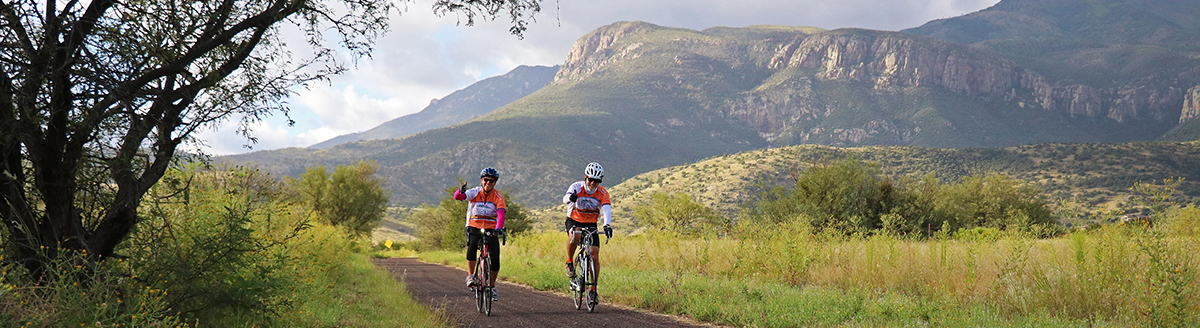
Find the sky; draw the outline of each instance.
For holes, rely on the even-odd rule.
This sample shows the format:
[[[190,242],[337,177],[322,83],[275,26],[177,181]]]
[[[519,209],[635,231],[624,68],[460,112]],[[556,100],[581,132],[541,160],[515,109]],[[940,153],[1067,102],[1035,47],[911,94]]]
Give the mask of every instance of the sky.
[[[371,58],[362,60],[347,73],[333,78],[329,83],[320,83],[299,89],[287,102],[294,125],[288,126],[283,115],[276,115],[252,127],[258,142],[254,143],[235,133],[235,122],[229,122],[215,129],[201,131],[195,136],[204,141],[204,151],[216,156],[293,147],[305,147],[345,134],[364,131],[390,120],[420,111],[434,99],[440,98],[480,80],[506,73],[520,65],[557,65],[563,63],[570,48],[578,38],[600,27],[621,21],[642,21],[663,26],[700,30],[715,26],[738,27],[762,25],[812,26],[827,29],[851,27],[893,31],[919,26],[927,21],[958,16],[981,10],[996,4],[998,0],[546,0],[521,40],[508,33],[509,21],[503,18],[496,21],[477,21],[474,26],[465,26],[465,17],[450,15],[439,17],[432,13],[432,0],[414,0],[401,4],[402,12],[393,15],[387,35],[379,39]]]

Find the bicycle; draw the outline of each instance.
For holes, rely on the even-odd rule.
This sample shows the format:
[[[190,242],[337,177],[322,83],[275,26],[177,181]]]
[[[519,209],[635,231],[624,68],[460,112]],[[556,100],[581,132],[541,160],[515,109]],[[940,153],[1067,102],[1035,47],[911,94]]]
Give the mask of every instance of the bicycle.
[[[470,286],[476,299],[477,311],[486,315],[484,316],[490,316],[493,302],[492,293],[494,286],[491,282],[491,261],[490,256],[489,239],[496,234],[496,230],[480,229],[482,236],[480,243],[479,254],[476,263],[475,277],[479,284],[478,286]],[[502,244],[506,244],[506,236],[502,234],[501,239]]]
[[[586,301],[588,312],[593,312],[598,302],[598,294],[594,291],[588,292],[588,286],[597,286],[597,278],[595,274],[595,263],[590,250],[592,246],[592,238],[594,234],[598,240],[599,231],[594,227],[577,227],[572,230],[572,234],[578,234],[582,235],[581,242],[579,250],[576,254],[574,262],[576,266],[576,276],[570,280],[570,289],[577,310],[582,309]],[[611,235],[606,234],[605,245],[611,239]]]

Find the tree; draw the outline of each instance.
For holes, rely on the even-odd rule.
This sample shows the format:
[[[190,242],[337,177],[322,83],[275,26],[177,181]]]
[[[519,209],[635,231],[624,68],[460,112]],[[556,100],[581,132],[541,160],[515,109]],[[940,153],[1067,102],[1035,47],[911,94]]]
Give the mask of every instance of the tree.
[[[360,235],[369,234],[378,224],[386,212],[387,204],[391,192],[383,190],[384,181],[374,175],[379,165],[373,161],[361,161],[352,166],[338,165],[328,181],[325,194],[320,203],[318,210],[322,215],[322,219],[334,225],[341,226],[354,233]]]
[[[451,186],[446,189],[444,195],[437,206],[423,205],[411,216],[410,221],[416,225],[416,236],[422,247],[433,249],[458,250],[466,246],[467,242],[464,232],[464,226],[467,210],[467,202],[454,200],[452,196],[457,187]]]
[[[92,262],[108,258],[139,222],[137,210],[148,190],[163,176],[170,163],[181,158],[179,145],[192,141],[192,133],[231,120],[239,120],[239,131],[253,142],[250,124],[275,113],[288,114],[283,100],[293,89],[347,70],[341,54],[325,40],[330,37],[353,58],[369,56],[373,43],[388,27],[388,15],[398,7],[386,0],[270,0],[56,1],[16,0],[0,2],[0,137],[0,214],[10,234],[5,247],[13,250],[11,258],[37,273],[59,250],[86,251]],[[520,36],[532,14],[540,11],[539,0],[437,0],[433,6],[436,15],[465,14],[469,26],[477,18],[512,17],[512,32]],[[295,27],[305,35],[313,53],[294,58],[281,37],[285,27]]]

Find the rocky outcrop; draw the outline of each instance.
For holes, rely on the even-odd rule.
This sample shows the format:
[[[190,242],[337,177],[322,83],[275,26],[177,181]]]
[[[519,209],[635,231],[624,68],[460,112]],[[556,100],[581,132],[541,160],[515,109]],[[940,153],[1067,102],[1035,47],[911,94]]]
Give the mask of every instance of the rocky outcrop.
[[[576,81],[581,80],[601,70],[610,63],[624,60],[637,58],[636,50],[640,47],[641,43],[634,43],[618,48],[612,48],[617,41],[628,35],[657,27],[651,24],[640,22],[620,22],[603,27],[577,40],[572,46],[562,67],[555,77],[555,84],[564,81]]]
[[[1200,84],[1191,88],[1186,92],[1179,122],[1182,123],[1188,120],[1200,117]]]

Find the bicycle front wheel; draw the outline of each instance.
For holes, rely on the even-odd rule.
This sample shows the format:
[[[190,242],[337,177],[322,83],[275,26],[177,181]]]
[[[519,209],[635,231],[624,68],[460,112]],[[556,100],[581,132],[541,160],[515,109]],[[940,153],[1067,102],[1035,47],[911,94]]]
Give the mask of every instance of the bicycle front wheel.
[[[478,269],[482,277],[478,284],[485,287],[479,289],[483,291],[480,295],[480,299],[484,300],[483,309],[485,316],[492,316],[492,288],[497,286],[492,286],[492,262],[491,258],[485,257],[479,259],[479,267]]]
[[[577,255],[574,263],[576,275],[571,280],[571,291],[576,309],[583,309],[585,285],[582,273],[583,264],[582,266],[583,258]]]
[[[586,284],[584,290],[586,290],[586,300],[588,312],[593,312],[598,302],[598,296],[595,290],[596,282],[597,279],[595,269],[595,262],[590,260],[586,262],[586,267],[582,269],[587,273],[584,275]]]
[[[485,292],[482,296],[483,302],[483,311],[486,316],[490,316],[492,311],[492,307],[493,299],[491,294],[494,287],[491,286],[487,287]]]

